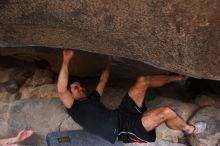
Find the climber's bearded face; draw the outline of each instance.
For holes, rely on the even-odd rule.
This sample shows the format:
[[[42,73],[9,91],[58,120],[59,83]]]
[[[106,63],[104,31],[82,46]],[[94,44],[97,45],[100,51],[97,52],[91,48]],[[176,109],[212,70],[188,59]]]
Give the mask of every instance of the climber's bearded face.
[[[70,86],[70,90],[72,94],[74,99],[78,100],[86,97],[86,92],[85,88],[83,88],[81,84],[78,82],[73,82]]]

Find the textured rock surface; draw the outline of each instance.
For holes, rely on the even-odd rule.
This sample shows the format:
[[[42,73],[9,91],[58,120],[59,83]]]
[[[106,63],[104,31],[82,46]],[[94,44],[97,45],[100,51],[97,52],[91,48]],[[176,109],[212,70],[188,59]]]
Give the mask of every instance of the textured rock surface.
[[[31,75],[31,78],[27,79],[24,85],[22,86],[30,86],[34,87],[46,84],[50,84],[53,83],[53,73],[51,71],[44,69],[45,70],[39,69],[37,71],[36,69],[32,77]]]
[[[25,142],[25,143],[30,145],[34,144],[41,145],[41,144],[45,145],[45,141],[44,140],[46,133],[53,131],[58,131],[60,130],[60,126],[64,120],[68,118],[68,116],[59,100],[60,99],[56,99],[50,100],[45,99],[43,100],[21,100],[11,103],[7,105],[5,104],[1,104],[0,109],[5,112],[6,116],[2,119],[5,121],[0,124],[4,124],[4,128],[2,125],[1,129],[5,130],[5,133],[1,132],[1,138],[8,137],[13,136],[11,135],[16,135],[16,133],[23,129],[32,129],[36,131],[36,134]],[[68,125],[70,129],[72,125]]]
[[[197,112],[196,112],[194,116],[190,119],[190,123],[193,123],[197,121],[206,121],[208,126],[207,125],[207,129],[204,133],[188,137],[189,140],[191,145],[194,146],[219,146],[220,144],[220,115],[219,117],[220,111],[220,107],[206,107],[201,109]]]
[[[57,0],[53,1],[48,0],[44,1],[38,0],[34,1],[26,0],[22,1],[14,0],[3,0],[0,4],[0,47],[21,46],[47,46],[60,48],[64,47],[80,49],[91,52],[97,52],[103,54],[110,54],[137,60],[154,65],[158,67],[188,75],[205,78],[220,80],[219,63],[220,49],[219,16],[220,16],[219,7],[220,2],[216,0],[209,1],[205,0],[183,1],[185,0],[173,1],[150,0],[138,1],[134,0],[124,1],[118,0],[113,2],[108,0],[100,1],[75,1],[69,0],[61,1]]]
[[[21,100],[22,99],[26,99],[41,98],[50,98],[59,97],[57,93],[57,88],[56,84],[45,84],[45,85],[34,87],[24,87],[19,90]]]
[[[24,83],[29,76],[31,76],[31,72],[32,72],[29,67],[29,69],[16,67],[13,67],[9,68],[1,68],[0,74],[2,75],[0,81],[0,101],[7,102],[11,102],[19,99],[20,98],[20,94],[18,92],[19,89],[22,84],[24,84]]]
[[[177,100],[172,99],[164,97],[158,97],[154,100],[150,101],[147,105],[149,109],[151,109],[157,107],[163,106],[167,106],[171,108],[186,121],[188,121],[188,120],[198,108],[198,106],[194,104],[182,102]],[[161,124],[157,129],[156,131],[157,133],[157,137],[160,139],[162,139],[174,142],[178,142],[184,139],[184,135],[183,132],[175,130],[172,130],[168,128],[165,124]]]
[[[1,83],[0,86],[0,101],[7,102],[11,102],[15,100],[19,99],[20,95],[19,97],[19,93],[15,92],[18,90],[18,85],[16,83],[12,82],[8,82],[4,83]]]
[[[197,96],[195,100],[195,104],[196,104],[203,107],[204,106],[220,106],[220,96],[214,95],[206,95],[205,94]]]

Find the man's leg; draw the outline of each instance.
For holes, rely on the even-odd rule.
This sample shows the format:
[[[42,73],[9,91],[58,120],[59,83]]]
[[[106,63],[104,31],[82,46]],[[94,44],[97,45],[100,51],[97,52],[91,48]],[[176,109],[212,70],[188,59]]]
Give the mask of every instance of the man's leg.
[[[185,78],[186,77],[178,76],[167,76],[162,75],[158,76],[142,76],[137,79],[136,83],[132,86],[128,92],[129,96],[133,99],[137,106],[140,108],[142,107],[145,95],[148,88],[149,87],[159,87],[165,85],[167,83],[173,82],[175,81],[184,80]]]
[[[172,129],[181,130],[186,132],[187,133],[192,133],[197,126],[189,125],[171,109],[167,107],[160,107],[144,113],[141,119],[141,121],[144,127],[147,131],[151,131],[164,122],[165,122],[168,127]],[[161,75],[163,76],[148,76],[144,77],[144,76],[138,78],[136,82],[130,89],[128,92],[129,95],[133,100],[139,108],[141,108],[143,104],[144,97],[148,87],[158,87],[162,86],[167,83],[173,82],[174,81],[178,81],[186,79],[185,77],[179,76],[165,76]],[[202,125],[205,123],[199,123],[200,128],[198,133],[203,132],[206,126]]]
[[[162,75],[159,75],[155,76],[150,76],[149,81],[150,79],[150,83],[149,87],[160,87],[166,84],[171,82],[184,80],[188,77],[178,76],[168,76]]]
[[[141,121],[144,127],[147,131],[150,131],[154,129],[161,124],[165,122],[165,123],[168,127],[172,129],[179,130],[183,131],[187,133],[192,133],[194,130],[194,126],[188,124],[180,117],[171,109],[168,107],[158,107],[160,108],[151,109],[153,110],[144,113],[141,119]]]

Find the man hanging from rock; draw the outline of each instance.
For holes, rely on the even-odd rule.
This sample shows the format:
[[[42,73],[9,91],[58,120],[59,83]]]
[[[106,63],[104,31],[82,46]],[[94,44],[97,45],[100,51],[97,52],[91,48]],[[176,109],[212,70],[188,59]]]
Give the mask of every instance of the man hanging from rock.
[[[100,98],[103,94],[103,91],[108,80],[110,72],[111,57],[109,57],[105,67],[100,77],[100,79],[94,91],[87,95],[86,94],[85,90],[79,82],[73,82],[70,86],[70,90],[68,90],[68,69],[70,61],[74,53],[72,50],[63,50],[63,60],[62,67],[59,74],[57,87],[60,98],[67,110],[70,116],[79,124],[85,129],[96,135],[97,135],[112,143],[117,139],[126,143],[133,142],[138,142],[143,143],[150,142],[154,142],[156,137],[155,128],[164,122],[170,129],[180,130],[187,134],[195,134],[202,133],[206,128],[206,123],[201,121],[197,122],[192,125],[188,124],[171,109],[168,107],[161,107],[157,108],[147,111],[145,106],[143,103],[146,92],[149,87],[160,87],[167,83],[183,80],[185,79],[185,77],[179,76],[142,76],[137,79],[136,82],[130,89],[124,97],[120,105],[116,110],[112,110],[108,109],[100,102]]]

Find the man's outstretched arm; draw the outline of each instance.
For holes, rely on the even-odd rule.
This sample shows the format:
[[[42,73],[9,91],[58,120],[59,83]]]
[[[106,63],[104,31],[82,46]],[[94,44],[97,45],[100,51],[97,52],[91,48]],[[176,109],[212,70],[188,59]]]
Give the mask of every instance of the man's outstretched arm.
[[[107,82],[109,78],[110,70],[110,64],[112,59],[111,56],[108,56],[107,63],[106,61],[105,67],[100,77],[99,83],[98,84],[96,88],[96,90],[100,95],[101,97],[103,93],[103,91]]]
[[[61,69],[59,74],[57,86],[58,94],[61,100],[66,108],[71,108],[72,105],[74,100],[72,97],[71,93],[69,92],[67,88],[68,84],[68,77],[69,73],[68,70],[69,64],[71,59],[74,54],[74,52],[70,50],[63,50],[63,61]]]

